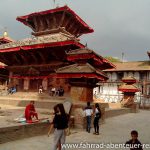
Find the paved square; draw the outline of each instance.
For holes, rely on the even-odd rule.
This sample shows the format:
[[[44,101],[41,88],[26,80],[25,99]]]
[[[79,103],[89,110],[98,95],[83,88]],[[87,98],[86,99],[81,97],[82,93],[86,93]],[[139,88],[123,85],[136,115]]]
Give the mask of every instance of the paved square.
[[[79,143],[83,142],[94,143],[111,143],[109,142],[116,143],[125,143],[130,137],[130,131],[134,129],[138,131],[139,133],[139,140],[143,143],[149,143],[150,145],[150,118],[149,120],[150,115],[150,111],[139,111],[141,112],[136,114],[132,113],[115,117],[107,119],[105,124],[101,125],[100,130],[101,135],[93,135],[91,132],[90,134],[85,132],[86,131],[81,130],[71,131],[73,132],[69,137],[68,135],[66,143]],[[52,150],[53,136],[52,134],[50,137],[44,136],[40,136],[12,142],[3,144],[0,145],[0,150]]]

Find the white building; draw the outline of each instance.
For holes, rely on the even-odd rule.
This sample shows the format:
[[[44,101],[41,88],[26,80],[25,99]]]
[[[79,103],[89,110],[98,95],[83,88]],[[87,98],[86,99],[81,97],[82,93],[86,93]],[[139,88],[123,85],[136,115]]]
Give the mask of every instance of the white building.
[[[141,92],[136,93],[136,101],[140,101],[141,99],[141,97],[146,97],[148,100],[150,96],[150,62],[148,61],[137,61],[135,62],[126,62],[112,63],[117,67],[114,69],[110,69],[105,71],[105,72],[109,78],[106,83],[99,83],[98,88],[97,86],[94,90],[94,94],[96,90],[97,96],[97,97],[102,99],[106,102],[119,102],[122,98],[122,93],[118,91],[118,88],[121,83],[122,85],[122,78],[125,77],[130,76],[135,78],[138,82],[137,81],[137,86],[140,88]]]

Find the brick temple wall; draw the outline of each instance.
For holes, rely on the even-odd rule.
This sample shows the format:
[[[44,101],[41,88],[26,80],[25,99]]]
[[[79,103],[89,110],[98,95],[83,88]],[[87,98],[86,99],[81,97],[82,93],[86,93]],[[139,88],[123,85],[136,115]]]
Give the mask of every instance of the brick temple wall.
[[[71,87],[71,97],[73,101],[83,101],[87,102],[88,101],[92,102],[93,100],[93,89],[92,88],[82,87]]]

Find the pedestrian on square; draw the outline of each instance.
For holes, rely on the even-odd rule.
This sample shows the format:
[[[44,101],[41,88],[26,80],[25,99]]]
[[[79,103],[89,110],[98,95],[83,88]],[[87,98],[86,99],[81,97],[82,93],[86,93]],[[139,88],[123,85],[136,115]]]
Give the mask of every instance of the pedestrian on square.
[[[61,144],[65,144],[66,136],[65,129],[69,128],[68,127],[68,117],[65,111],[63,104],[59,103],[61,104],[57,104],[57,114],[56,112],[53,120],[53,125],[55,130],[54,133],[54,139],[53,150],[57,150],[57,147],[60,147]]]
[[[95,130],[94,134],[99,135],[99,121],[101,117],[101,111],[98,103],[95,104],[94,115],[95,113],[94,120],[94,130]]]
[[[85,111],[86,121],[87,123],[86,130],[89,134],[90,132],[91,126],[91,122],[93,111],[92,106],[91,108],[90,102],[87,102],[87,106],[85,108],[84,113]]]

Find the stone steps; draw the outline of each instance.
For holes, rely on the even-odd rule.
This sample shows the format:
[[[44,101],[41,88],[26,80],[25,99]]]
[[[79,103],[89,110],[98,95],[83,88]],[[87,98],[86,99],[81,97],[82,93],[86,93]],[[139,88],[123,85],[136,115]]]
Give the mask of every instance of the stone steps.
[[[2,95],[1,94],[0,99],[24,99],[22,100],[27,99],[33,99],[35,100],[42,99],[40,100],[45,99],[63,99],[63,97],[55,96],[53,96],[53,97],[48,94],[49,93],[44,93],[40,94],[36,92],[19,92],[12,94]]]
[[[42,123],[30,124],[25,124],[16,126],[6,127],[0,128],[0,144],[9,142],[22,139],[31,137],[36,136],[47,134],[50,126],[50,123],[46,122],[40,122]]]
[[[118,109],[122,108],[121,103],[108,103],[109,107],[110,108],[114,109]]]

